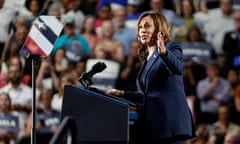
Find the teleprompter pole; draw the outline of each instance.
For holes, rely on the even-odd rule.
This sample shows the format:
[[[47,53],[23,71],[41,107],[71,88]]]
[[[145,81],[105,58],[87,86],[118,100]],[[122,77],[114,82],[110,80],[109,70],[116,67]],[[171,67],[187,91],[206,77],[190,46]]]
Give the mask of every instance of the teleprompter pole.
[[[36,127],[35,129],[36,123],[36,71],[35,73],[37,62],[40,57],[39,55],[30,55],[32,66],[32,93],[33,97],[32,100],[32,122],[31,137],[31,144],[36,144]]]

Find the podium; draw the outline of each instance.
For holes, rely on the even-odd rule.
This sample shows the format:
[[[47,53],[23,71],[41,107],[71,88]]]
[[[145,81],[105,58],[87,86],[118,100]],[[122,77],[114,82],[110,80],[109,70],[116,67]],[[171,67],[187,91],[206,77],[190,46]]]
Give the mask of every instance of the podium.
[[[103,94],[93,91],[74,85],[66,85],[64,88],[64,94],[62,110],[62,119],[66,116],[71,116],[75,119],[77,130],[77,143],[80,144],[127,144],[129,140],[129,104],[126,102],[116,98],[107,96]]]

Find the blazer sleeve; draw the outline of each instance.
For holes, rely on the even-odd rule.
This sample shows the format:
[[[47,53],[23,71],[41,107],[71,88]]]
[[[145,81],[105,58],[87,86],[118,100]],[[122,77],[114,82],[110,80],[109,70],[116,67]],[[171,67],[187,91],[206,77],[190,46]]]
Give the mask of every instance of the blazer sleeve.
[[[144,97],[141,93],[129,91],[125,91],[124,94],[124,98],[125,98],[132,101],[140,103],[143,103],[143,99]]]
[[[123,97],[128,100],[133,102],[133,103],[137,105],[135,106],[139,109],[143,109],[144,101],[144,97],[141,93],[129,91],[125,91],[124,94],[124,96]]]
[[[161,56],[163,60],[166,65],[167,68],[171,74],[181,75],[183,72],[183,57],[182,50],[180,44],[174,41],[169,41],[171,42],[168,42],[166,46],[167,50],[167,52],[165,56]]]

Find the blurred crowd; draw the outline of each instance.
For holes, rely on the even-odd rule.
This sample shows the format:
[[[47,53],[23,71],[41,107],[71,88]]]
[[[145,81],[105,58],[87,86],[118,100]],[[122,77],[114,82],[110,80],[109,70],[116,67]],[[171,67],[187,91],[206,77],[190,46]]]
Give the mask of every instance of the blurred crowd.
[[[186,98],[192,113],[197,137],[187,143],[192,144],[240,144],[240,29],[240,0],[235,0],[0,0],[0,46],[0,123],[0,143],[7,144],[25,144],[30,143],[30,139],[32,124],[31,106],[32,102],[32,60],[22,56],[19,52],[22,47],[34,20],[41,15],[60,16],[64,23],[63,31],[56,41],[51,55],[45,58],[40,58],[36,63],[36,88],[37,106],[36,127],[38,143],[47,143],[57,130],[60,123],[62,105],[64,93],[64,86],[72,84],[82,86],[78,80],[80,75],[85,71],[89,59],[102,59],[116,62],[119,66],[118,77],[113,80],[117,83],[113,86],[119,89],[137,91],[135,80],[142,61],[137,55],[139,44],[136,38],[137,20],[141,13],[147,11],[161,12],[166,18],[171,26],[172,39],[181,43],[184,57],[184,74],[183,78],[185,86]]]

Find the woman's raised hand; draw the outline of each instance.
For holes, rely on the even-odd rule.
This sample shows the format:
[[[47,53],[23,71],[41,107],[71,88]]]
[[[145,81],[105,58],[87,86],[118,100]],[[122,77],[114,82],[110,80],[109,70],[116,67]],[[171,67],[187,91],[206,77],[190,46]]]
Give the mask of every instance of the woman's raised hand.
[[[163,56],[165,56],[167,51],[165,45],[164,37],[163,36],[161,32],[158,32],[157,37],[157,45],[159,53]]]

